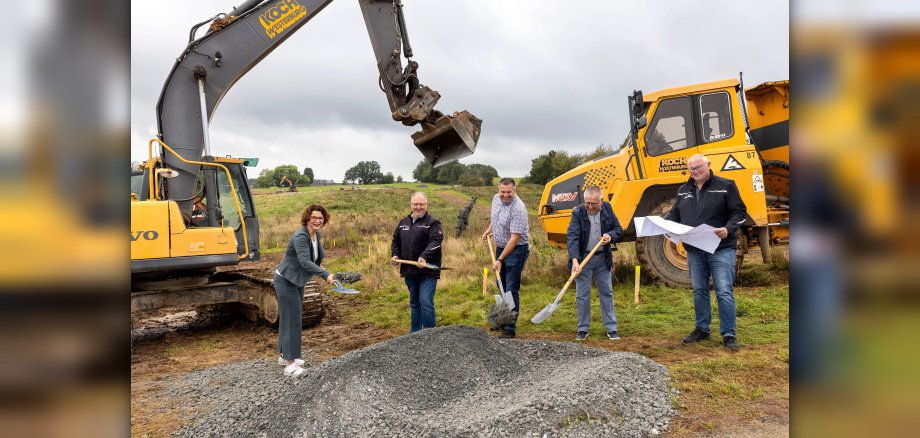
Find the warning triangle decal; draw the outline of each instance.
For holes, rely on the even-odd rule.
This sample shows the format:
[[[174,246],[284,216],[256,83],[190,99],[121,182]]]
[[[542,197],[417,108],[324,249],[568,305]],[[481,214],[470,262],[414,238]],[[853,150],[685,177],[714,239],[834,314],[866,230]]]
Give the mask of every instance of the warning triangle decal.
[[[724,171],[739,170],[746,168],[730,154],[720,170]]]

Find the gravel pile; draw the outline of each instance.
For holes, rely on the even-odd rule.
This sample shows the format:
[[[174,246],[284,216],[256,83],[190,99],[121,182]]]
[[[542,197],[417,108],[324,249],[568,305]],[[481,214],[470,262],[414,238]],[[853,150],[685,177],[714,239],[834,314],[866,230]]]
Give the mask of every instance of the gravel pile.
[[[284,378],[275,361],[258,360],[217,367],[188,374],[168,382],[165,390],[173,397],[186,398],[199,407],[195,423],[178,431],[179,436],[410,436],[415,437],[478,436],[648,436],[664,432],[673,413],[667,369],[641,355],[588,348],[576,344],[545,341],[497,340],[481,329],[467,326],[451,326],[427,330],[389,340],[313,366],[299,379]]]
[[[350,271],[345,272],[338,272],[333,275],[334,279],[344,284],[351,284],[361,280],[362,278],[361,274],[356,272]]]

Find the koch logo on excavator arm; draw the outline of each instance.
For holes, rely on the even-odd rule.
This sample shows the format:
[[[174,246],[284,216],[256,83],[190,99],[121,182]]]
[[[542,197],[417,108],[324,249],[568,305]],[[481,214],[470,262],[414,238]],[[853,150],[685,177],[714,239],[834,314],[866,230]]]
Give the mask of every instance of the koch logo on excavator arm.
[[[273,38],[301,19],[306,17],[306,8],[294,0],[284,0],[260,14],[259,20],[269,38]]]

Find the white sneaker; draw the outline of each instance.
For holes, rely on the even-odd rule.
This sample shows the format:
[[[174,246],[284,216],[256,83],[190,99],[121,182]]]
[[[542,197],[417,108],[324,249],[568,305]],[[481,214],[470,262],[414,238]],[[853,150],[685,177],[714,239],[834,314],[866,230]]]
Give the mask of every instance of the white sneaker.
[[[302,359],[294,359],[294,363],[298,365],[299,366],[304,366],[306,362]],[[280,355],[278,359],[278,364],[284,366],[288,365],[287,364],[287,363]]]
[[[304,373],[305,369],[300,367],[298,364],[294,363],[290,365],[287,365],[284,369],[284,375],[292,377],[300,377]]]

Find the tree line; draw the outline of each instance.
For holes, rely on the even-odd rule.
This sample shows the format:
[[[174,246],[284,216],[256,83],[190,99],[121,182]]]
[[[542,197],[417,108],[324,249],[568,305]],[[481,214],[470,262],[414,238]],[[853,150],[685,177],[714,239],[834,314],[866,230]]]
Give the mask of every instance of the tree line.
[[[294,165],[289,164],[278,166],[272,169],[263,169],[254,182],[254,186],[260,188],[280,187],[283,177],[287,177],[291,181],[298,186],[308,186],[312,184],[314,179],[314,174],[312,169],[308,167],[304,168],[302,172]]]
[[[435,168],[425,160],[421,160],[414,169],[412,176],[415,181],[428,183],[470,186],[482,186],[494,184],[499,174],[494,167],[482,164],[463,164],[456,161]],[[532,159],[530,172],[521,182],[535,184],[545,184],[554,178],[580,165],[599,158],[610,155],[615,152],[612,146],[600,144],[592,151],[580,154],[571,153],[561,150],[551,150]],[[308,186],[314,182],[313,170],[308,167],[301,171],[294,165],[281,165],[271,169],[263,169],[255,180],[254,187],[278,187],[284,176],[299,186]],[[392,172],[383,173],[379,163],[375,161],[361,161],[346,171],[343,180],[344,184],[387,184],[403,182],[402,175],[395,177]]]
[[[581,154],[570,154],[561,150],[552,150],[547,153],[539,155],[531,161],[531,170],[528,176],[524,178],[523,182],[535,184],[545,184],[564,173],[576,167],[593,160],[612,154],[615,150],[609,145],[600,144],[593,151]]]
[[[481,164],[471,164],[467,165],[455,161],[438,167],[434,167],[426,161],[422,160],[417,165],[413,172],[413,178],[417,181],[421,182],[445,184],[457,184],[465,186],[478,186],[491,185],[498,174],[497,170],[492,166]]]

